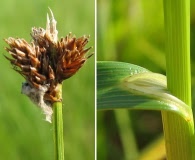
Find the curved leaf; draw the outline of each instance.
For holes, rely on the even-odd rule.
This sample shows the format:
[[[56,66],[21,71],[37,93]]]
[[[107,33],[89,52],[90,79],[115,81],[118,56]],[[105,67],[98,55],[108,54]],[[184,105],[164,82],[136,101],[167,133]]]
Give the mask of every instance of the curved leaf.
[[[176,113],[182,116],[185,120],[190,121],[192,120],[191,110],[189,106],[176,97],[170,94],[170,93],[167,89],[166,81],[166,77],[160,74],[154,73],[144,68],[131,64],[122,62],[102,61],[97,62],[97,109],[99,110],[118,109],[122,108],[131,109],[158,110],[171,111]]]

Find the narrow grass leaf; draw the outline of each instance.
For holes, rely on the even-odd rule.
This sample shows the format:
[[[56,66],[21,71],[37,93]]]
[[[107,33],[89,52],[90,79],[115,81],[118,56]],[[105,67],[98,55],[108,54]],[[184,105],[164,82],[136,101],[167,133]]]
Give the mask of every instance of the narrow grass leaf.
[[[170,111],[178,114],[182,117],[187,121],[191,122],[192,118],[190,107],[176,97],[170,94],[167,88],[166,81],[166,77],[160,74],[154,73],[147,70],[143,68],[132,64],[120,62],[105,61],[103,62],[98,62],[97,65],[97,109],[99,110],[122,109],[120,108],[129,109],[134,109]]]

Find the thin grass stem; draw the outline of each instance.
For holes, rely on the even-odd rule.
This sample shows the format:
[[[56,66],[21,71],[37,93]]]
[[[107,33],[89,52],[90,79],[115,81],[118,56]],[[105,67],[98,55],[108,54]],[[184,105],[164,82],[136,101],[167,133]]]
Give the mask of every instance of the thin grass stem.
[[[134,159],[138,159],[138,152],[137,148],[136,141],[131,124],[130,118],[128,112],[128,110],[116,110],[114,111],[115,115],[119,130],[120,134],[120,136],[124,152],[124,158],[125,160]],[[131,153],[131,154],[128,153],[132,152]]]
[[[53,105],[53,112],[54,110],[53,117],[53,127],[54,141],[55,157],[56,160],[64,160],[64,145],[63,128],[63,117],[62,106],[62,102],[55,102]],[[58,93],[57,95],[58,97],[62,97],[62,86],[60,83],[58,86],[59,91],[58,89]]]

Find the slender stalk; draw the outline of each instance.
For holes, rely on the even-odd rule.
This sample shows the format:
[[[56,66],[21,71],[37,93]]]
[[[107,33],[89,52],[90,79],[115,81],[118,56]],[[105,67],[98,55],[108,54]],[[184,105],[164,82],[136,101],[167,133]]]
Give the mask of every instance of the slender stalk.
[[[115,110],[114,112],[115,114],[119,129],[121,141],[122,141],[123,148],[124,152],[125,160],[134,159],[138,159],[138,153],[136,144],[135,137],[132,130],[130,119],[128,112],[128,110]],[[130,151],[133,154],[129,154]]]
[[[53,125],[54,141],[55,155],[55,159],[58,160],[64,160],[64,146],[63,129],[63,117],[62,106],[62,102],[55,102],[53,105],[53,112],[54,110],[53,117]],[[57,88],[58,90],[57,94],[58,98],[62,97],[62,86],[60,83]]]
[[[190,0],[164,0],[164,13],[166,36],[166,42],[165,40],[166,48],[166,55],[167,77],[167,82],[168,88],[171,92],[171,93],[179,98],[191,107],[191,87],[190,64]],[[193,122],[192,118],[190,124],[179,117],[179,116],[172,113],[162,112],[163,123],[165,138],[167,157],[168,160],[193,160],[193,153],[192,148],[194,132]]]

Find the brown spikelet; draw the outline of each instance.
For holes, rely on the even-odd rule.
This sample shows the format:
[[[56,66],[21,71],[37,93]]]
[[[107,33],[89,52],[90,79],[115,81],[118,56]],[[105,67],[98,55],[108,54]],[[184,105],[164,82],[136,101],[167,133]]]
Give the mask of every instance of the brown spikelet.
[[[92,47],[85,49],[85,45],[89,42],[89,36],[84,36],[77,38],[71,34],[68,34],[66,37],[62,38],[58,41],[57,36],[58,32],[56,29],[56,22],[51,11],[52,16],[50,20],[47,15],[47,21],[46,30],[42,28],[32,28],[31,34],[33,41],[30,43],[23,39],[10,37],[4,41],[10,46],[5,48],[7,52],[11,55],[11,57],[5,56],[12,64],[14,69],[24,77],[31,88],[39,89],[43,86],[47,88],[44,95],[44,101],[52,103],[61,99],[55,99],[55,90],[58,83],[62,83],[62,81],[74,75],[83,65],[86,61],[93,54],[87,55],[86,54]]]

